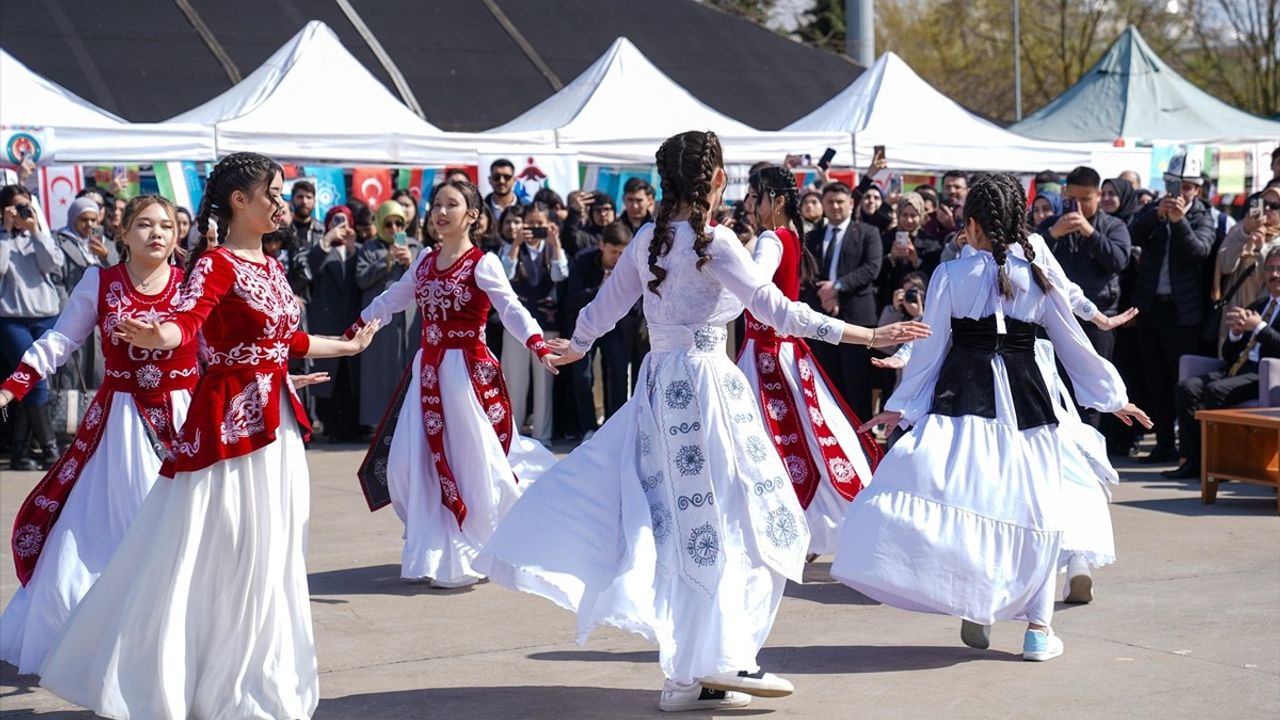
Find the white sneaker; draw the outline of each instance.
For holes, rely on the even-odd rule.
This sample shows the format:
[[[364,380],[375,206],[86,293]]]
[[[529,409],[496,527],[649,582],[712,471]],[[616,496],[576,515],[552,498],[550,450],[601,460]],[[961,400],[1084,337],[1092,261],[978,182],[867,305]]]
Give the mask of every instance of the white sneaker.
[[[786,697],[795,691],[792,683],[778,676],[759,670],[752,674],[745,671],[720,673],[700,679],[702,687],[728,691],[735,691],[761,697]]]
[[[686,688],[668,681],[664,686],[659,706],[660,710],[666,712],[709,710],[744,707],[751,702],[751,697],[745,693],[708,689],[696,683]]]
[[[444,581],[432,579],[430,583],[431,587],[439,589],[456,589],[468,587],[474,585],[479,582],[480,578],[472,577],[466,577],[455,581]]]
[[[1043,630],[1027,630],[1024,636],[1024,642],[1023,659],[1027,661],[1042,662],[1056,658],[1064,654],[1064,642],[1051,631],[1050,627]]]
[[[1091,602],[1093,598],[1092,583],[1089,564],[1081,554],[1073,554],[1070,558],[1068,564],[1067,579],[1063,589],[1064,603],[1083,604]]]

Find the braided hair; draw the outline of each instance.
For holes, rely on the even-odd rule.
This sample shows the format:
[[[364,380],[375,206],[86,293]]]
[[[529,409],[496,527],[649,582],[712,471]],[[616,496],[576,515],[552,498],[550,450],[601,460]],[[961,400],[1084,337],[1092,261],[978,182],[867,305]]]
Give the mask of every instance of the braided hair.
[[[208,248],[209,244],[205,236],[211,219],[216,220],[218,245],[224,245],[232,216],[231,197],[235,191],[250,193],[256,188],[270,183],[276,173],[284,174],[281,166],[266,156],[248,152],[239,152],[228,155],[218,162],[206,180],[204,193],[196,219],[198,239],[187,259],[186,270],[189,276],[197,260]]]
[[[667,273],[657,263],[658,259],[668,254],[674,241],[674,232],[670,225],[672,216],[683,203],[690,207],[689,223],[694,233],[694,250],[698,257],[697,266],[700,270],[712,257],[705,252],[712,240],[705,230],[711,204],[712,180],[716,170],[723,166],[721,145],[715,133],[708,131],[689,131],[667,138],[656,152],[656,162],[661,183],[662,200],[655,218],[655,227],[649,248],[649,268],[654,278],[648,282],[648,289],[655,294]]]
[[[1014,290],[1007,273],[1006,265],[1009,246],[1016,243],[1021,246],[1036,283],[1042,291],[1049,292],[1050,284],[1041,267],[1034,263],[1035,253],[1028,239],[1025,216],[1026,204],[1025,195],[1018,180],[1008,173],[979,174],[969,191],[965,205],[965,217],[973,219],[982,229],[990,243],[992,255],[998,267],[998,287],[1001,294],[1008,298],[1014,297]]]
[[[799,238],[804,239],[803,219],[799,210],[800,197],[794,176],[789,170],[777,166],[767,165],[751,175],[748,181],[750,188],[756,192],[759,198],[758,202],[768,202],[772,207],[772,200],[780,196],[784,198],[784,214]],[[801,242],[800,274],[802,286],[810,286],[818,276],[818,263],[805,243]]]

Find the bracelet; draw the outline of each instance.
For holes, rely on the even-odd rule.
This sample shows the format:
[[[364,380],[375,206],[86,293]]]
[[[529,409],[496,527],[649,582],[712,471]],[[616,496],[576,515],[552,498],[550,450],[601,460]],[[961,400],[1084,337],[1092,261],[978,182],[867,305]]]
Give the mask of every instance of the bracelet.
[[[872,333],[871,338],[867,344],[868,347],[874,347],[878,328],[872,328]]]

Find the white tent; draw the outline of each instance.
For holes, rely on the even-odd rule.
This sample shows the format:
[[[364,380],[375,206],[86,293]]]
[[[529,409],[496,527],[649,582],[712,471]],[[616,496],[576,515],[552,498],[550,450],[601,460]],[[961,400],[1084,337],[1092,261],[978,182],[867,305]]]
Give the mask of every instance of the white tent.
[[[974,115],[924,81],[894,52],[886,52],[850,85],[813,112],[788,126],[787,130],[852,132],[857,167],[868,165],[875,145],[884,145],[890,165],[896,170],[931,170],[948,169],[1029,172],[1091,164],[1093,157],[1091,146],[1037,141],[1014,134]]]
[[[490,132],[539,132],[546,141],[577,151],[582,162],[651,164],[661,142],[671,135],[688,130],[711,130],[719,134],[727,163],[750,163],[758,161],[781,162],[787,153],[820,153],[828,145],[848,154],[849,138],[845,132],[782,132],[757,130],[708,107],[661,71],[628,40],[620,36],[602,56],[567,86],[515,119]],[[637,107],[636,98],[643,98],[643,103]]]
[[[51,130],[49,143],[53,151],[53,160],[64,163],[99,162],[110,163],[191,160],[211,160],[214,156],[213,133],[207,128],[187,123],[130,123],[97,107],[33,71],[7,52],[0,49],[0,124],[8,128],[24,127]]]
[[[416,115],[383,86],[342,44],[334,32],[322,22],[312,21],[244,80],[215,98],[174,118],[169,122],[195,122],[215,127],[218,154],[252,150],[282,160],[344,163],[439,165],[463,161],[475,163],[478,151],[517,148],[537,143],[537,136],[513,134],[446,133]],[[324,99],[333,88],[341,88],[341,103],[329,103]]]

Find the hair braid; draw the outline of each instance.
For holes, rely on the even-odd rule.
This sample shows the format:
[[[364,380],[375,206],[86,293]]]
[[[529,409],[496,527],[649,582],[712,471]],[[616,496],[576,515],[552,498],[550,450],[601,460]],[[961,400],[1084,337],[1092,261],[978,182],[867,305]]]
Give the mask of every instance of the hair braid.
[[[236,191],[250,193],[256,188],[270,183],[275,174],[283,174],[282,168],[269,158],[256,153],[238,152],[224,157],[209,174],[197,218],[198,240],[187,260],[186,269],[189,275],[197,260],[209,247],[205,237],[211,218],[217,220],[217,241],[220,246],[225,243],[232,216],[231,197]]]
[[[1030,265],[1033,278],[1039,288],[1046,293],[1050,291],[1051,285],[1041,266],[1035,262],[1036,253],[1029,239],[1026,221],[1026,196],[1021,184],[1012,174],[1000,173],[994,176],[1005,195],[1006,203],[1010,208],[1018,208],[1018,213],[1011,213],[1008,219],[1010,223],[1009,234],[1013,241],[1021,246],[1025,258]]]
[[[656,294],[667,273],[656,262],[669,252],[674,241],[674,234],[670,226],[670,218],[683,203],[689,206],[689,223],[694,233],[693,248],[698,257],[697,266],[700,270],[712,258],[706,251],[713,238],[706,233],[706,222],[711,209],[712,181],[716,171],[723,166],[720,142],[713,132],[690,131],[668,138],[655,153],[663,198],[656,216],[654,234],[649,246],[649,268],[654,278],[648,283],[649,290]]]
[[[804,235],[803,221],[799,209],[799,194],[794,175],[784,168],[776,166],[768,166],[761,169],[749,179],[749,184],[757,193],[760,198],[759,202],[769,202],[781,195],[784,200],[783,211],[789,226],[793,228],[801,242],[800,247],[800,279],[803,286],[811,285],[819,274],[818,262],[803,241]]]

